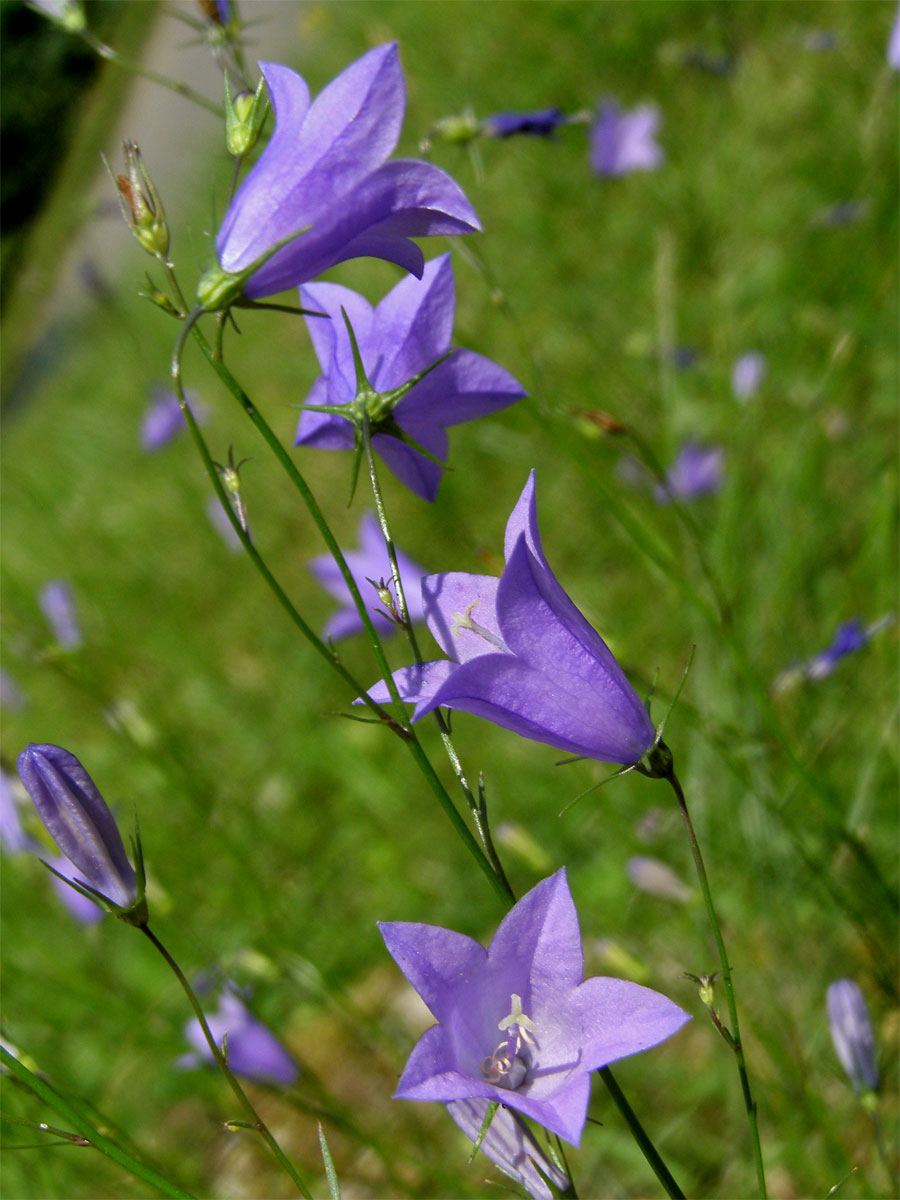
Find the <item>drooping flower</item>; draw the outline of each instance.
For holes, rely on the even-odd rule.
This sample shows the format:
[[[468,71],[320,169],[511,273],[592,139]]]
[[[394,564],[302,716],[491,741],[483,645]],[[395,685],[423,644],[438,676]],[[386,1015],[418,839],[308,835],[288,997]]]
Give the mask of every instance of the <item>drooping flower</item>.
[[[383,535],[377,519],[373,514],[367,513],[362,518],[359,528],[359,551],[344,551],[344,558],[364,598],[371,593],[372,582],[378,587],[384,581],[390,605],[396,604],[389,559]],[[341,608],[330,617],[323,632],[324,637],[337,640],[362,631],[363,624],[342,574],[331,555],[326,554],[313,559],[308,568],[316,578],[341,604]],[[425,570],[398,550],[396,556],[409,617],[412,622],[423,621],[425,616],[421,596],[420,580],[426,574]],[[377,608],[372,611],[373,623],[380,634],[391,633],[397,624]]]
[[[420,277],[425,259],[412,237],[461,234],[480,230],[478,218],[459,186],[435,165],[413,160],[387,160],[398,142],[405,106],[405,86],[395,43],[372,49],[335,78],[311,104],[306,82],[287,67],[273,63],[260,63],[276,114],[275,130],[267,147],[233,199],[216,240],[218,265],[202,279],[197,299],[208,308],[224,307],[242,295],[257,300],[309,281],[337,263],[357,257],[381,257]]]
[[[39,605],[58,645],[67,649],[75,649],[82,644],[82,635],[76,612],[74,600],[71,589],[64,580],[57,579],[48,582],[38,593]]]
[[[506,370],[472,350],[456,349],[392,405],[389,395],[450,351],[455,305],[455,288],[449,253],[426,264],[421,280],[409,277],[402,280],[374,308],[360,295],[339,285],[323,283],[301,288],[301,303],[332,318],[310,317],[306,321],[322,370],[307,398],[307,404],[345,406],[356,400],[357,386],[351,340],[341,310],[347,313],[373,393],[366,405],[374,449],[400,479],[419,496],[432,501],[437,492],[448,447],[447,428],[508,407],[526,393]],[[354,425],[340,414],[306,410],[301,414],[295,444],[328,449],[351,449],[354,445]],[[434,457],[427,458],[416,445]]]
[[[176,395],[170,390],[155,386],[152,392],[150,403],[144,414],[141,430],[141,445],[144,452],[151,453],[161,449],[177,436],[187,425]],[[195,393],[189,390],[184,393],[196,420],[200,423],[205,419],[205,409],[199,404]]]
[[[18,773],[36,808],[38,815],[59,848],[75,869],[73,881],[87,886],[118,909],[133,910],[140,902],[138,880],[125,852],[123,842],[114,818],[86,770],[73,754],[56,745],[31,743],[18,757]]]
[[[379,923],[388,951],[438,1021],[416,1043],[402,1075],[394,1098],[444,1102],[477,1102],[479,1108],[458,1122],[469,1134],[479,1113],[493,1101],[577,1145],[586,1120],[592,1071],[664,1041],[689,1018],[673,1001],[645,987],[619,979],[595,977],[584,980],[584,962],[578,918],[563,868],[528,892],[505,917],[487,949],[464,934],[422,923]],[[510,1122],[504,1121],[499,1130],[508,1135]]]
[[[639,170],[654,170],[663,161],[663,153],[656,140],[660,119],[659,109],[651,105],[640,106],[632,110],[623,111],[616,101],[607,101],[599,106],[591,134],[591,166],[594,172],[604,177],[615,177]]]
[[[505,546],[506,565],[501,578],[452,572],[423,579],[422,590],[428,627],[449,658],[396,671],[393,678],[403,699],[416,705],[413,721],[442,706],[482,716],[525,737],[574,754],[622,764],[635,764],[654,744],[655,732],[646,710],[605,643],[565,593],[544,558],[537,523],[534,474],[533,470],[506,527]],[[383,680],[368,693],[381,703],[390,697]]]
[[[500,139],[505,139],[517,134],[545,137],[551,137],[559,126],[567,123],[568,117],[557,107],[550,107],[542,110],[519,113],[512,112],[498,113],[484,119],[482,126],[484,132],[489,136]]]
[[[669,503],[672,499],[689,500],[717,492],[721,488],[724,468],[724,449],[718,446],[705,446],[687,441],[667,473],[665,483],[657,485],[654,490],[655,497],[660,504]]]
[[[879,1083],[879,1075],[875,1058],[875,1043],[873,1031],[863,992],[853,980],[841,979],[831,984],[827,991],[827,1009],[831,1037],[838,1057],[856,1091],[875,1091]]]
[[[252,1014],[245,1003],[227,987],[221,994],[217,1011],[205,1015],[214,1040],[221,1047],[227,1035],[227,1055],[229,1067],[236,1074],[259,1082],[290,1086],[295,1082],[299,1074],[299,1067],[289,1052],[268,1028]],[[184,1035],[195,1052],[184,1056],[177,1062],[179,1066],[185,1068],[213,1062],[213,1057],[198,1021],[194,1019],[185,1026]]]
[[[744,401],[753,396],[760,386],[765,376],[766,370],[766,361],[762,354],[756,351],[750,351],[741,355],[735,362],[733,366],[731,379],[733,394],[737,400]]]

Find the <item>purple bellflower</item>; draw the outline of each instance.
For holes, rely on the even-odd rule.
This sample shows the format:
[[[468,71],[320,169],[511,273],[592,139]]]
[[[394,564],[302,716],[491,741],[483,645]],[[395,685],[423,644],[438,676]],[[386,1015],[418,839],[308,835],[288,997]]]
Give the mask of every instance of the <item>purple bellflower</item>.
[[[388,609],[395,604],[391,568],[383,535],[377,519],[373,514],[367,513],[362,518],[359,528],[359,550],[344,552],[344,558],[364,598],[372,580],[378,589],[383,581],[389,598]],[[341,603],[341,607],[329,620],[324,629],[324,637],[337,640],[361,631],[364,627],[343,576],[334,559],[328,554],[312,559],[308,568],[321,585]],[[409,558],[397,550],[397,561],[410,620],[416,622],[424,620],[425,616],[419,583],[426,571]],[[376,608],[372,614],[373,624],[381,635],[396,630],[396,622]]]
[[[491,137],[505,139],[517,134],[545,137],[552,137],[558,127],[568,122],[567,116],[556,106],[540,110],[522,113],[509,112],[495,114],[484,119],[482,126],[484,133]]]
[[[887,48],[887,60],[889,65],[896,70],[900,70],[900,7],[899,5],[890,36]]]
[[[624,112],[615,101],[607,101],[598,107],[596,118],[591,131],[591,167],[596,174],[606,177],[621,176],[637,170],[654,170],[663,161],[663,153],[656,140],[660,119],[658,107],[647,105]]]
[[[831,984],[827,991],[827,1011],[832,1040],[839,1059],[856,1091],[874,1091],[878,1088],[879,1076],[875,1058],[875,1044],[872,1026],[863,993],[856,983],[848,979],[841,979]]]
[[[149,454],[161,449],[176,437],[187,425],[175,392],[156,386],[152,392],[151,401],[145,412],[141,429],[141,448]],[[195,417],[200,424],[205,418],[205,409],[197,402],[196,394],[188,390],[185,395]]]
[[[762,354],[756,351],[749,351],[738,357],[733,366],[731,380],[733,394],[738,401],[745,401],[753,396],[759,388],[766,374],[766,361]]]
[[[693,898],[694,892],[675,873],[667,864],[658,858],[646,856],[635,856],[627,860],[626,871],[629,879],[636,887],[652,896],[677,903],[687,903]]]
[[[430,925],[400,922],[378,924],[388,950],[437,1021],[415,1045],[401,1078],[394,1098],[443,1102],[469,1135],[492,1101],[502,1105],[513,1119],[520,1113],[577,1146],[587,1117],[591,1071],[656,1045],[676,1032],[690,1018],[668,998],[637,984],[613,978],[584,978],[584,959],[577,915],[563,868],[526,894],[505,917],[487,949],[466,935]],[[482,1149],[508,1172],[514,1163],[498,1160],[487,1137]],[[511,1122],[505,1118],[498,1132],[508,1137]],[[452,1111],[458,1101],[467,1103],[466,1111]]]
[[[227,1051],[228,1065],[235,1074],[259,1082],[291,1087],[299,1075],[299,1067],[286,1048],[264,1024],[254,1017],[242,1000],[229,989],[225,989],[220,998],[218,1010],[206,1016],[214,1040],[221,1047],[227,1035]],[[195,1019],[185,1026],[184,1035],[195,1052],[178,1059],[178,1066],[188,1068],[214,1061],[199,1022]]]
[[[894,621],[893,615],[888,614],[866,628],[859,619],[852,619],[839,625],[829,646],[807,660],[788,667],[777,676],[773,684],[773,692],[784,692],[804,679],[817,682],[831,675],[843,658],[864,648],[875,635]]]
[[[721,487],[724,468],[724,449],[717,446],[704,446],[691,442],[686,442],[667,474],[665,483],[657,485],[654,490],[655,499],[662,504],[668,503],[675,499],[682,501],[689,500],[717,492]]]
[[[218,264],[201,279],[198,298],[207,309],[223,308],[242,296],[259,299],[308,282],[333,265],[357,257],[380,257],[421,277],[425,258],[411,237],[462,234],[480,230],[477,216],[459,186],[436,166],[416,160],[387,160],[397,144],[405,111],[405,85],[395,43],[372,49],[335,78],[311,104],[306,82],[288,67],[273,63],[259,64],[275,108],[276,124],[270,142],[232,201],[216,240]]]
[[[96,894],[113,909],[131,913],[137,923],[146,918],[146,905],[143,899],[143,877],[139,881],[125,851],[121,836],[113,816],[86,770],[74,755],[58,746],[50,744],[31,744],[18,756],[18,773],[36,808],[38,815],[59,848],[75,869],[72,879],[90,894]],[[139,860],[139,874],[144,875]]]
[[[331,319],[307,318],[307,324],[322,370],[307,398],[307,405],[348,406],[346,418],[334,412],[303,411],[297,428],[296,444],[329,449],[354,449],[358,434],[350,415],[364,402],[375,450],[405,485],[430,502],[436,496],[448,447],[446,428],[503,409],[526,394],[509,372],[472,350],[460,349],[452,352],[432,370],[427,369],[450,352],[455,304],[455,287],[449,253],[426,264],[421,280],[407,277],[395,286],[374,309],[362,296],[342,286],[324,283],[301,288],[302,306],[327,314]],[[365,395],[359,393],[351,340],[341,310],[350,321],[370,387]],[[423,377],[397,399],[395,392],[427,370]]]
[[[609,649],[557,582],[543,554],[537,523],[534,474],[533,470],[506,527],[505,546],[506,565],[501,578],[452,572],[424,578],[422,591],[428,627],[449,658],[398,670],[393,677],[403,700],[416,704],[413,721],[442,706],[473,713],[526,737],[577,755],[631,766],[654,745],[655,732],[646,710]],[[390,697],[384,680],[368,693],[381,703]]]
[[[51,580],[41,589],[38,595],[39,605],[57,643],[61,648],[74,649],[82,644],[82,634],[76,613],[74,600],[71,589],[64,580]]]

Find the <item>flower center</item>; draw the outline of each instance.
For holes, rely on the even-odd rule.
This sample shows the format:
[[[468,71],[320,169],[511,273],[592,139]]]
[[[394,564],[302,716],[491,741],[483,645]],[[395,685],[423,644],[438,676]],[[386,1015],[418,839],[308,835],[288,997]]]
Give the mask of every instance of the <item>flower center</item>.
[[[498,1028],[507,1035],[497,1046],[492,1054],[482,1060],[481,1069],[486,1081],[502,1088],[514,1090],[520,1087],[527,1077],[531,1058],[529,1046],[537,1046],[533,1035],[535,1024],[521,1009],[521,996],[513,993],[511,997],[511,1012],[498,1023]]]
[[[510,653],[503,640],[483,626],[474,621],[471,615],[472,611],[481,602],[475,601],[467,605],[464,613],[453,613],[451,630],[455,636],[461,631],[467,630],[486,640],[502,652]]]

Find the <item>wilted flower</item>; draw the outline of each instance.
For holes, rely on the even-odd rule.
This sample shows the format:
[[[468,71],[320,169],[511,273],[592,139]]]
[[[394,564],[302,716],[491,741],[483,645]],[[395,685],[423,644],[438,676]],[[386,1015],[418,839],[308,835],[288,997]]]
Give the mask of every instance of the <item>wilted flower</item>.
[[[215,1043],[221,1047],[227,1036],[227,1058],[230,1069],[236,1074],[259,1082],[290,1086],[295,1082],[299,1074],[299,1067],[285,1047],[264,1024],[254,1017],[242,1000],[227,987],[220,997],[218,1010],[205,1016]],[[191,1067],[214,1060],[199,1022],[195,1019],[186,1025],[184,1031],[186,1039],[196,1052],[184,1056],[177,1062],[180,1067]]]
[[[508,112],[495,114],[484,119],[482,126],[484,132],[489,136],[500,139],[505,139],[518,134],[546,137],[552,136],[558,127],[566,123],[568,118],[557,106],[541,110],[521,113]]]
[[[151,396],[151,401],[145,412],[141,429],[141,446],[144,451],[151,453],[161,449],[180,433],[186,426],[186,421],[177,397],[174,392],[160,387],[154,387]],[[205,418],[205,410],[198,401],[195,393],[187,389],[185,396],[195,418],[200,424]]]
[[[634,764],[653,746],[655,733],[646,710],[605,643],[565,593],[544,558],[537,523],[533,470],[506,527],[505,547],[506,565],[501,578],[452,572],[423,579],[422,590],[428,627],[449,658],[396,671],[393,678],[403,699],[416,705],[413,721],[442,706],[473,713],[526,737],[574,754],[622,764]],[[390,697],[383,680],[368,693],[381,703]]]
[[[69,585],[64,580],[52,580],[41,589],[38,595],[39,605],[58,645],[67,649],[74,649],[81,645],[82,635],[75,609],[74,599]]]
[[[335,264],[356,257],[381,257],[420,277],[425,259],[412,237],[469,233],[480,229],[477,216],[457,183],[433,165],[413,160],[386,161],[397,143],[405,109],[405,86],[395,43],[372,49],[331,82],[311,105],[306,82],[287,67],[273,63],[259,64],[275,108],[276,124],[271,140],[231,203],[215,243],[219,263],[201,279],[197,298],[208,309],[223,308],[243,295],[257,300],[308,281]]]
[[[678,903],[684,903],[692,899],[693,893],[664,861],[646,856],[634,856],[626,862],[626,872],[632,883],[641,890],[658,898],[669,900]]]
[[[509,372],[472,350],[456,349],[395,402],[391,394],[450,351],[455,305],[455,288],[449,253],[426,264],[421,280],[406,276],[373,308],[362,296],[342,286],[324,283],[301,288],[303,306],[328,314],[330,320],[310,316],[306,321],[322,370],[307,397],[307,405],[348,405],[357,398],[357,385],[351,341],[341,310],[348,314],[373,394],[364,397],[374,449],[401,480],[418,495],[432,501],[437,493],[448,448],[447,428],[505,408],[526,394]],[[356,432],[352,421],[334,412],[306,411],[301,414],[295,443],[327,449],[352,449]]]
[[[724,449],[717,446],[703,446],[689,441],[683,447],[675,461],[667,473],[665,483],[656,485],[654,493],[658,503],[668,503],[673,499],[688,500],[716,492],[721,488],[724,466]]]
[[[750,351],[740,356],[734,363],[731,379],[732,387],[735,398],[742,401],[748,399],[757,391],[765,376],[766,370],[766,361],[762,354],[756,351]]]
[[[856,983],[848,979],[841,979],[831,984],[827,991],[827,1012],[832,1040],[839,1059],[856,1091],[875,1091],[880,1083],[875,1058],[875,1041],[872,1027],[863,993]]]
[[[393,588],[390,563],[382,531],[375,516],[368,512],[362,518],[359,528],[359,551],[344,551],[346,563],[364,597],[373,582],[377,588],[384,581],[389,606],[396,604]],[[324,637],[336,640],[362,631],[363,624],[342,574],[334,559],[326,554],[313,559],[309,564],[309,569],[319,582],[340,602],[342,607],[330,618],[324,629]],[[421,597],[420,579],[426,574],[425,570],[398,550],[396,556],[410,620],[414,622],[424,620],[424,609]],[[396,624],[376,608],[372,613],[372,621],[380,634],[388,633],[396,629]]]
[[[413,1048],[394,1098],[452,1103],[469,1102],[468,1111],[451,1113],[468,1134],[492,1101],[531,1119],[577,1146],[587,1117],[591,1071],[658,1044],[678,1030],[689,1017],[669,999],[642,986],[619,979],[594,977],[584,981],[584,962],[578,919],[563,868],[528,892],[505,917],[487,950],[465,935],[435,926],[403,922],[378,924],[388,950],[437,1021]],[[527,1186],[521,1162],[510,1161],[485,1139],[485,1153]],[[497,1132],[505,1138],[514,1130],[506,1119]]]
[[[34,804],[39,816],[59,848],[76,870],[73,879],[121,910],[135,910],[141,899],[135,872],[126,855],[122,839],[113,816],[87,772],[75,756],[61,747],[49,744],[31,744],[19,756],[17,765],[19,775]]]
[[[653,170],[663,161],[663,153],[656,141],[660,120],[660,111],[654,106],[646,105],[624,112],[615,101],[607,101],[599,106],[591,134],[591,166],[595,173],[606,177],[620,176],[636,170]]]

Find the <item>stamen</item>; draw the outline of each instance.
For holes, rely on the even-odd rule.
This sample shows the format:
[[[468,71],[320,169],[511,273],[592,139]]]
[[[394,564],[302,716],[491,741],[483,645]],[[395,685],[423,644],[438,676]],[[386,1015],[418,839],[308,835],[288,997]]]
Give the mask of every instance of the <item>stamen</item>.
[[[473,609],[479,605],[480,601],[475,601],[468,604],[464,613],[454,613],[452,619],[451,632],[456,635],[461,631],[468,630],[483,638],[503,652],[509,653],[508,649],[503,640],[483,626],[474,621],[471,615]]]

